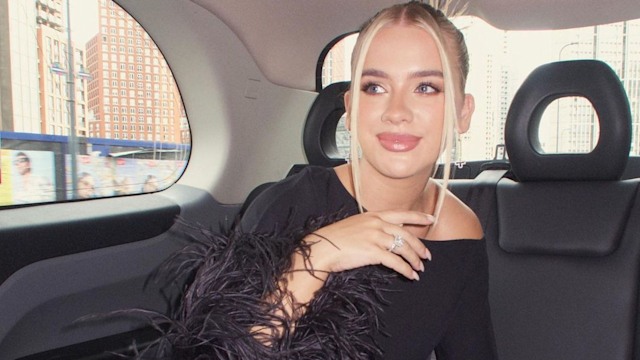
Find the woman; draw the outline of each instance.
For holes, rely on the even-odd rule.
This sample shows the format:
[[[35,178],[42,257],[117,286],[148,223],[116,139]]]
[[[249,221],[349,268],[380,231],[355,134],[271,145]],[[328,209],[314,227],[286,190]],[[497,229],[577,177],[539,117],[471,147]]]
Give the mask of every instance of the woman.
[[[469,64],[462,35],[441,12],[425,4],[413,2],[384,9],[363,26],[353,54],[351,90],[346,93],[347,123],[352,139],[350,163],[331,169],[310,167],[264,191],[253,203],[230,238],[216,236],[185,297],[171,340],[176,357],[288,359],[427,359],[434,348],[439,359],[492,359],[496,357],[487,296],[487,261],[481,226],[471,210],[432,177],[440,156],[450,164],[453,132],[466,132],[474,106],[473,97],[463,94]]]

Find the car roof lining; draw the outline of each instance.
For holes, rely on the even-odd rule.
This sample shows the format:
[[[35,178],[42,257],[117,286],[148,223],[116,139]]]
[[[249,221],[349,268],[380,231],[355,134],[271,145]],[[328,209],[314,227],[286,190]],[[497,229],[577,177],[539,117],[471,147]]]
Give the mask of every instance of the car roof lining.
[[[326,45],[339,35],[357,30],[363,22],[379,10],[398,1],[386,0],[353,1],[333,0],[311,1],[287,0],[255,1],[251,0],[190,0],[219,17],[243,42],[268,80],[276,84],[297,89],[315,91],[315,69],[318,57]],[[484,19],[495,27],[508,30],[562,29],[595,25],[640,18],[640,7],[635,0],[618,0],[613,2],[574,0],[564,0],[560,2],[553,0],[475,0],[470,2],[467,12]]]

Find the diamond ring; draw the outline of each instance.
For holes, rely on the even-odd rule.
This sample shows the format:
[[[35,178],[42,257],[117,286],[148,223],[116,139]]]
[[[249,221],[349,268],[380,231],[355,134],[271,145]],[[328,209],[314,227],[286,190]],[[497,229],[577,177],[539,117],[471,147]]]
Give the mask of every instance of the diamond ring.
[[[394,238],[393,242],[389,248],[388,247],[388,251],[393,252],[397,249],[401,248],[404,244],[405,240],[399,235],[395,235]]]

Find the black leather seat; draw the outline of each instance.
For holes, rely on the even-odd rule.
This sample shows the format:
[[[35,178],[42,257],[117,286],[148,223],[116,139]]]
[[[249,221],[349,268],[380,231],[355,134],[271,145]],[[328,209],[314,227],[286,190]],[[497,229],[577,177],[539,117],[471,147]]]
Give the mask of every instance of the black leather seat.
[[[340,158],[338,149],[336,143],[336,129],[340,119],[345,114],[344,93],[349,90],[350,82],[344,81],[331,84],[321,90],[312,105],[306,119],[303,137],[303,143],[306,156],[309,164],[313,165],[328,166],[334,166],[342,164],[346,161]]]
[[[627,162],[630,147],[631,119],[628,100],[617,76],[606,64],[597,61],[585,60],[547,64],[536,69],[525,81],[515,96],[509,111],[505,128],[505,142],[515,179],[502,178],[496,186],[494,208],[485,230],[489,255],[490,277],[490,298],[500,360],[553,359],[571,360],[634,359],[639,344],[636,330],[638,322],[640,271],[640,214],[639,179],[619,181]],[[562,96],[583,96],[591,102],[599,118],[600,136],[594,151],[584,154],[542,154],[537,135],[541,116],[548,104]]]

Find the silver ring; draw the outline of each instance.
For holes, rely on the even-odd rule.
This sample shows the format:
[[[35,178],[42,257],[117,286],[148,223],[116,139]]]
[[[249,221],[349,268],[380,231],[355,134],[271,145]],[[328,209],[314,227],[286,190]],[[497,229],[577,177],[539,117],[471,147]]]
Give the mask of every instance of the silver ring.
[[[393,242],[389,248],[388,247],[388,251],[393,252],[394,252],[394,250],[401,248],[404,244],[405,240],[399,235],[395,235],[394,238]]]

